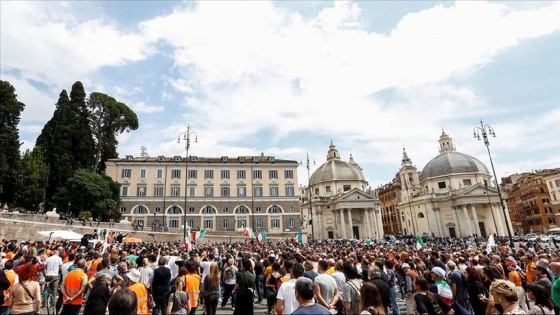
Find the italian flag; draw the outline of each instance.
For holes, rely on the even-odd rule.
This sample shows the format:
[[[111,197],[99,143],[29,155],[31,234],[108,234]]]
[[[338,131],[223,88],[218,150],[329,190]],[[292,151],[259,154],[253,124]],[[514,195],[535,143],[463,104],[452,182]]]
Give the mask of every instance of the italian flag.
[[[298,243],[302,243],[303,241],[303,239],[302,232],[299,232],[296,236],[296,240]]]
[[[365,243],[366,246],[370,246],[371,244],[371,240],[369,239],[367,239]]]
[[[417,236],[417,238],[416,249],[419,250],[424,246],[424,244],[421,236]]]
[[[199,230],[201,231],[193,232],[192,233],[192,240],[194,241],[204,238],[205,234],[205,230]]]
[[[256,238],[257,242],[260,242],[265,240],[266,238],[266,233],[267,232],[263,231],[262,232],[258,234]]]
[[[252,229],[253,228],[247,227],[246,227],[244,231],[244,235],[247,237],[251,238],[255,238],[255,235]]]
[[[189,236],[187,236],[186,238],[185,236],[185,241],[184,246],[187,251],[187,252],[191,250],[191,241]]]

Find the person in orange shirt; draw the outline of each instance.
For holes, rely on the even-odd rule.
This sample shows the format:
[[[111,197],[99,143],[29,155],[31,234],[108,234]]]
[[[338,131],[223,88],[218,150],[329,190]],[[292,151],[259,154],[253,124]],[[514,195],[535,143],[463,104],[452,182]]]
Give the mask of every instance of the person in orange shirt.
[[[507,263],[508,277],[509,281],[515,284],[516,289],[518,297],[519,304],[522,309],[527,313],[528,309],[526,302],[526,293],[523,287],[522,288],[522,283],[521,276],[517,270],[517,266],[515,262],[509,261]]]
[[[15,284],[19,282],[18,275],[12,270],[14,265],[14,264],[13,260],[7,260],[4,266],[4,273],[6,277],[9,282],[9,287],[5,290],[3,292],[4,301],[3,305],[0,306],[0,314],[8,314],[9,312],[9,296],[10,290],[13,286]]]
[[[184,276],[185,280],[185,286],[184,290],[187,294],[189,298],[189,303],[191,310],[189,315],[194,315],[198,306],[200,290],[201,279],[200,275],[196,274],[196,267],[191,261],[187,261],[187,268],[188,274]]]
[[[69,274],[65,277],[61,286],[61,293],[63,297],[63,301],[64,305],[62,310],[61,315],[78,315],[83,302],[83,296],[86,289],[88,278],[84,271],[85,265],[85,259],[80,259],[76,264],[76,268],[68,273]]]
[[[130,284],[129,289],[130,291],[134,292],[137,298],[137,314],[149,314],[148,303],[148,291],[144,284],[140,280],[141,274],[139,270],[133,267],[127,274],[128,279]]]
[[[534,260],[533,254],[528,253],[523,257],[523,261],[525,262],[526,269],[525,267],[525,272],[527,280],[530,283],[534,282],[535,278],[534,271],[536,268],[536,263],[532,260]]]

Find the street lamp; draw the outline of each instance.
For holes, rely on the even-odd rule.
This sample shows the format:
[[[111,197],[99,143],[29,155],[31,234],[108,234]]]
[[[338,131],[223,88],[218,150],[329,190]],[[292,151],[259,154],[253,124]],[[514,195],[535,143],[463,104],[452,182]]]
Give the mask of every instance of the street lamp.
[[[511,248],[514,248],[514,244],[513,242],[511,230],[509,225],[507,221],[507,217],[504,202],[502,198],[501,191],[498,183],[492,158],[489,147],[488,135],[491,135],[492,137],[496,137],[495,131],[491,126],[483,124],[482,119],[480,122],[480,127],[477,126],[473,128],[473,135],[477,140],[481,140],[481,134],[484,141],[485,146],[486,146],[490,161],[495,181],[498,194],[500,201],[500,203],[506,224],[507,229]]]
[[[313,241],[314,239],[314,224],[313,220],[312,201],[312,195],[310,181],[310,162],[312,160],[314,166],[316,163],[314,158],[309,156],[307,152],[306,157],[306,158],[302,158],[299,165],[303,165],[303,160],[305,159],[308,176],[308,191],[309,205],[308,214],[310,218],[311,224],[311,237]]]
[[[195,138],[194,142],[197,143],[197,136],[196,132],[190,132],[190,126],[187,126],[187,131],[181,132],[178,136],[177,143],[180,143],[182,139],[185,143],[186,156],[185,161],[185,193],[184,200],[183,223],[184,221],[183,228],[183,241],[186,241],[187,234],[187,230],[186,215],[187,210],[188,180],[188,163],[190,144],[190,138],[193,134]]]

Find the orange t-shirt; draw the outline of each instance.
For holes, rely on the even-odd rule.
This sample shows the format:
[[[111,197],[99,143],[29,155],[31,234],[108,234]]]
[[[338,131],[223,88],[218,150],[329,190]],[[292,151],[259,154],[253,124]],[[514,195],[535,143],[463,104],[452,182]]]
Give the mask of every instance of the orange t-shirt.
[[[517,271],[510,271],[508,275],[510,281],[514,283],[516,285],[514,286],[520,287],[522,286],[521,277]]]

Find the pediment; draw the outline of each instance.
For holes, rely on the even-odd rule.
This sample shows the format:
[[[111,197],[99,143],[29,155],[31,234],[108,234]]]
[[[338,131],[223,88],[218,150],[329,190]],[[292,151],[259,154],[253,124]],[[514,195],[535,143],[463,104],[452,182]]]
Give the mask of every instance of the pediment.
[[[497,194],[497,189],[493,187],[486,187],[482,184],[476,184],[478,185],[473,185],[465,188],[459,191],[456,195],[457,197],[480,196],[493,195]]]
[[[355,188],[347,192],[341,196],[340,195],[339,201],[354,201],[373,200],[377,200],[374,197],[360,190]]]

